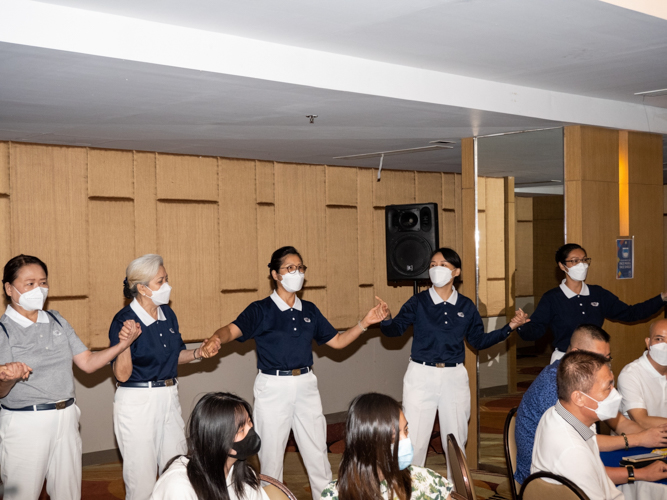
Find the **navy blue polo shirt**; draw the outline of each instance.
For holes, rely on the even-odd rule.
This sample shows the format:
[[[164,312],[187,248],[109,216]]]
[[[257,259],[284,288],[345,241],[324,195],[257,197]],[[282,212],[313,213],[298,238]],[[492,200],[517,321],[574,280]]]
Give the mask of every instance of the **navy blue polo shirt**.
[[[312,302],[302,301],[297,297],[293,307],[289,307],[274,291],[272,295],[264,299],[251,303],[233,322],[241,331],[243,335],[236,340],[242,342],[255,338],[259,370],[289,370],[312,366],[313,362],[312,349],[313,339],[320,345],[326,343],[336,336],[338,332],[321,313]]]
[[[381,322],[381,332],[388,337],[396,337],[402,335],[410,325],[413,325],[413,340],[411,354],[412,359],[431,363],[462,363],[465,359],[465,339],[476,349],[485,349],[507,338],[511,332],[509,325],[489,333],[485,333],[482,320],[477,309],[472,301],[455,290],[447,301],[443,301],[432,288],[411,297],[402,307],[394,318]]]
[[[141,306],[136,300],[117,313],[112,322],[109,330],[110,346],[119,344],[119,333],[125,321],[130,319],[140,323],[142,333],[130,346],[133,368],[131,376],[126,382],[143,382],[163,380],[177,377],[178,358],[181,351],[186,349],[180,333],[178,322],[175,314],[169,306],[163,305],[158,307],[158,320],[154,320]]]
[[[518,333],[523,340],[536,340],[543,336],[546,330],[550,326],[554,339],[552,345],[564,353],[567,349],[573,332],[579,325],[587,323],[602,327],[605,319],[630,323],[647,319],[659,311],[664,304],[661,294],[644,302],[633,305],[627,305],[612,293],[597,285],[587,285],[583,283],[580,294],[576,294],[564,285],[564,280],[562,285],[546,292],[542,297],[529,322],[517,328]]]

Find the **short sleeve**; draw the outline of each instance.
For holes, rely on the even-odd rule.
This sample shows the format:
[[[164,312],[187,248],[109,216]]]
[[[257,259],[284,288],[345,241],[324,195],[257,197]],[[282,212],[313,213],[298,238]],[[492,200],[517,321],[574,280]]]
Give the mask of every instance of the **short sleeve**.
[[[112,321],[110,326],[109,333],[110,346],[116,346],[119,342],[119,334],[123,327],[123,323],[117,315]]]
[[[4,330],[0,326],[0,364],[6,364],[14,361],[12,355],[8,337]]]
[[[313,303],[312,307],[314,308],[314,313],[316,317],[316,329],[314,339],[317,343],[319,345],[325,344],[335,337],[338,333],[338,330],[332,326],[330,322],[324,317],[317,307]]]
[[[622,370],[618,379],[618,389],[622,396],[622,405],[621,409],[623,413],[627,415],[628,410],[637,409],[647,409],[646,402],[644,396],[643,385],[635,370],[630,369],[626,370]],[[633,368],[632,366],[628,368]]]
[[[56,311],[51,310],[47,311],[55,316],[49,319],[53,321],[55,317],[62,327],[67,337],[73,357],[77,355],[88,350],[88,348],[80,339],[76,333],[73,328],[67,321],[60,313]]]
[[[238,341],[243,342],[252,338],[257,334],[264,320],[264,311],[260,303],[257,301],[250,304],[233,322],[242,332],[242,336],[237,339]]]

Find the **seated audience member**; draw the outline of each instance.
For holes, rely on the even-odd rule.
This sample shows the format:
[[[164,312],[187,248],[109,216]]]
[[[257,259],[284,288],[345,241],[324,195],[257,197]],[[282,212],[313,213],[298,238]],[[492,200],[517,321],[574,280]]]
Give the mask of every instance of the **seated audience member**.
[[[261,443],[259,436],[255,433],[251,417],[252,409],[246,401],[232,394],[219,392],[205,394],[199,401],[192,412],[188,428],[188,454],[173,459],[157,482],[152,493],[151,500],[202,500],[206,499],[227,500],[268,500],[268,496],[261,487],[258,475],[245,460],[250,457],[257,454]]]
[[[645,339],[647,349],[642,356],[624,367],[618,378],[618,387],[623,397],[622,406],[622,411],[641,426],[646,428],[667,423],[667,319],[661,319],[650,325],[649,338]]]
[[[522,484],[529,475],[536,430],[542,415],[558,402],[557,371],[560,362],[559,358],[544,369],[533,382],[524,395],[517,411],[515,434],[517,453],[517,469],[514,476],[516,481]],[[636,446],[653,447],[667,447],[667,425],[655,427],[647,430],[618,413],[615,417],[605,421],[618,435],[616,436],[600,435],[596,436],[598,446],[601,451],[612,451]],[[608,333],[599,327],[591,324],[582,324],[574,331],[567,352],[581,350],[600,354],[611,362],[609,338]]]
[[[628,482],[631,471],[621,467],[606,470],[601,460],[594,429],[595,422],[606,419],[618,413],[621,397],[614,387],[614,377],[605,357],[601,355],[584,351],[573,351],[563,357],[557,371],[558,402],[544,414],[537,428],[532,459],[531,473],[544,471],[563,476],[577,484],[592,500],[613,500],[625,498],[614,485]],[[634,470],[634,477],[638,480],[654,481],[667,477],[667,464],[657,461],[646,467]]]
[[[333,500],[373,500],[382,498],[386,500],[402,500],[428,498],[442,500],[449,499],[453,486],[448,480],[431,470],[418,466],[410,465],[413,457],[413,447],[408,434],[408,424],[400,405],[391,397],[375,393],[359,395],[350,404],[346,424],[345,450],[340,464],[338,480],[330,483],[322,492],[322,499]]]

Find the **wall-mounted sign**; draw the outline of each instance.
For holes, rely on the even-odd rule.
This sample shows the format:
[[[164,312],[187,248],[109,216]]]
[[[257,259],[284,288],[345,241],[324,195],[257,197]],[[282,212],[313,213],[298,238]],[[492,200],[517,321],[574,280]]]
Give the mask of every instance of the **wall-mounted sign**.
[[[617,261],[617,279],[632,279],[634,276],[634,237],[625,237],[616,239]]]

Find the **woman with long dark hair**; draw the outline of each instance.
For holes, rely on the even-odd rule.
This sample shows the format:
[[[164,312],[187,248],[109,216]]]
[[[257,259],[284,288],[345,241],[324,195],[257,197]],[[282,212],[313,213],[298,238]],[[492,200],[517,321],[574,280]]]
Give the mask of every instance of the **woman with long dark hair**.
[[[267,495],[260,486],[259,476],[245,460],[258,453],[262,441],[254,430],[251,415],[252,411],[250,406],[244,399],[232,394],[219,392],[207,394],[201,398],[193,410],[188,427],[188,450],[187,455],[174,458],[156,484],[150,500],[268,500]]]
[[[429,469],[411,465],[413,449],[408,433],[408,423],[398,402],[389,396],[376,393],[368,393],[356,397],[349,406],[346,424],[345,450],[339,468],[338,480],[330,483],[322,493],[322,498],[329,500],[376,500],[380,498],[387,500],[406,500],[424,498],[439,500],[446,500],[453,489],[452,484],[439,474]]]

